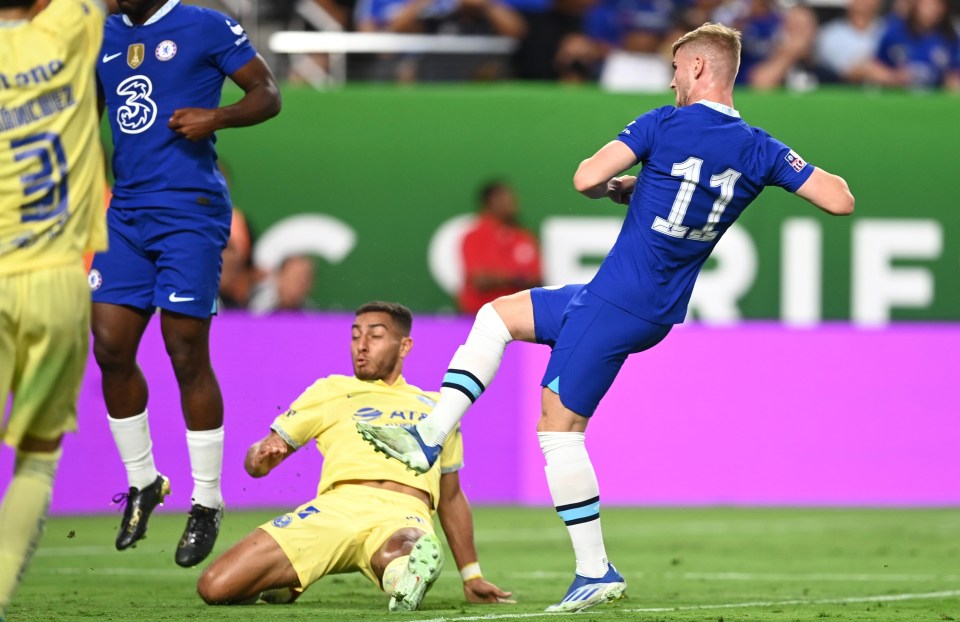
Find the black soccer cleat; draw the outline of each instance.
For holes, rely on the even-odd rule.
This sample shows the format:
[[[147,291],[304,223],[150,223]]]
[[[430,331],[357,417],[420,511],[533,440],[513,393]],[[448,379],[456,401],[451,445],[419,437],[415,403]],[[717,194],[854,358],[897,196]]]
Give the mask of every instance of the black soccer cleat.
[[[116,549],[122,550],[135,546],[136,542],[145,537],[150,515],[157,505],[162,505],[165,497],[170,494],[170,482],[165,476],[158,474],[157,479],[151,484],[141,490],[131,486],[128,493],[119,493],[113,497],[113,503],[125,503],[124,513],[116,540]]]
[[[178,544],[174,559],[178,565],[184,567],[191,567],[200,563],[209,555],[213,548],[217,538],[223,514],[223,506],[213,509],[195,503],[191,509],[185,530]]]

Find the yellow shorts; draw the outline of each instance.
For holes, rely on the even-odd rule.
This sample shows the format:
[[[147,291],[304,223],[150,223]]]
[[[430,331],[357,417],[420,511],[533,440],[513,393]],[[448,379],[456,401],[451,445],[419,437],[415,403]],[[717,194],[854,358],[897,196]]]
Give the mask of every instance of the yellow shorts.
[[[303,590],[326,575],[359,571],[379,587],[380,583],[370,564],[371,557],[390,536],[404,528],[417,528],[428,534],[434,533],[430,510],[422,501],[410,495],[361,485],[341,485],[321,495],[290,513],[282,515],[259,527],[275,539],[290,561],[298,576]]]
[[[25,434],[48,441],[58,438],[64,433],[76,430],[78,396],[88,355],[91,311],[90,292],[82,266],[73,266],[47,269],[0,276],[0,408],[5,407],[10,393],[14,395],[12,409],[0,433],[7,446],[16,447]]]

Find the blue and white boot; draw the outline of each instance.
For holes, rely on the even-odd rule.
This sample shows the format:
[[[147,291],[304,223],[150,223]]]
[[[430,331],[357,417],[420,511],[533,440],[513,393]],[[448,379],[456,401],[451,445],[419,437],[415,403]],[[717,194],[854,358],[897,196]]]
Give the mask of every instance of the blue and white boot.
[[[589,578],[576,574],[574,579],[562,601],[546,608],[545,612],[563,612],[567,613],[578,612],[602,604],[623,598],[626,588],[626,583],[624,579],[612,564],[608,564],[608,570],[602,578]]]

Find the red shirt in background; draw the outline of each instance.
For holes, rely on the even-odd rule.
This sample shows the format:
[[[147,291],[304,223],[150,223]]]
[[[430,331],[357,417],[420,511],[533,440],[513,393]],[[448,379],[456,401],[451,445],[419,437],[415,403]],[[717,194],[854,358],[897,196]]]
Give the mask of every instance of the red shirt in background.
[[[539,283],[542,279],[538,244],[534,236],[519,226],[505,224],[490,216],[483,215],[478,217],[474,225],[463,238],[462,249],[464,284],[458,300],[461,312],[474,314],[486,303],[529,287],[528,283]],[[481,292],[472,283],[476,275],[492,276],[514,280],[516,284],[508,284]]]

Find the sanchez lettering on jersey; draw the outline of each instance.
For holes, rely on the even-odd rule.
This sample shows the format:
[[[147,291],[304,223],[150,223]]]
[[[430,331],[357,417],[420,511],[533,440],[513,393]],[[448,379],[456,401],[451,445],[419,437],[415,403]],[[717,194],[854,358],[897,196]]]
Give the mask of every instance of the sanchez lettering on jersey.
[[[71,85],[65,85],[53,91],[42,94],[21,105],[12,108],[0,107],[0,133],[21,127],[58,113],[76,104]]]

